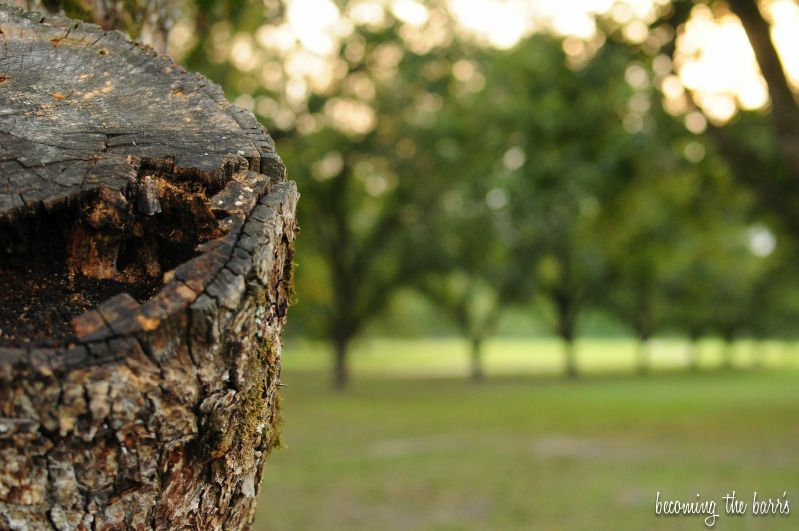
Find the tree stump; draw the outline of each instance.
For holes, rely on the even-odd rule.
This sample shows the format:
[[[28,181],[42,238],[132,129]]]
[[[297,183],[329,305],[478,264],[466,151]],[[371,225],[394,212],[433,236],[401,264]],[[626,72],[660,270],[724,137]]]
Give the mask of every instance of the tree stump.
[[[0,412],[0,529],[236,529],[250,525],[264,462],[279,439],[280,334],[290,297],[297,194],[269,136],[250,113],[228,104],[218,86],[116,32],[61,17],[46,17],[0,6]]]

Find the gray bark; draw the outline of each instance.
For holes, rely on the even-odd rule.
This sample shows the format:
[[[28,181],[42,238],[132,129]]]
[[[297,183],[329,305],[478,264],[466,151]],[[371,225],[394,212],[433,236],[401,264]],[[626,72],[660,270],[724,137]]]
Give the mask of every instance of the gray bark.
[[[175,18],[175,2],[170,0],[6,0],[1,2],[32,11],[36,11],[53,15],[67,15],[97,24],[105,30],[119,29],[125,32],[143,43],[151,46],[162,54],[167,51],[168,35]]]

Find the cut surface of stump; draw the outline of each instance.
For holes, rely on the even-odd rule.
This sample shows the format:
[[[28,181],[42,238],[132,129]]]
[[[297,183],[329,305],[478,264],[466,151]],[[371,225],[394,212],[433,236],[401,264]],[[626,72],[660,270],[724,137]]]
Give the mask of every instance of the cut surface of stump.
[[[46,17],[0,5],[0,431],[0,529],[232,529],[249,527],[265,460],[279,440],[280,335],[290,296],[297,193],[267,133],[251,114],[228,103],[219,87],[119,33],[61,17]]]

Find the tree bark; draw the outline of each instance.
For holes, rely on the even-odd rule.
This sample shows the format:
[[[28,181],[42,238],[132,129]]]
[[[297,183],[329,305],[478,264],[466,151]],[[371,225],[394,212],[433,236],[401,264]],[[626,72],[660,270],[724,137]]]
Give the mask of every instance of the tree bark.
[[[791,365],[792,360],[795,348],[794,342],[789,339],[784,339],[782,344],[781,355],[782,360],[782,364],[787,367]]]
[[[729,370],[733,369],[734,365],[734,350],[735,340],[734,336],[726,333],[723,337],[723,343],[722,352],[723,362],[724,368]]]
[[[482,353],[482,345],[483,341],[482,337],[472,337],[470,340],[470,350],[471,372],[471,379],[475,382],[480,382],[484,380],[484,376]]]
[[[41,17],[0,5],[0,280],[8,287],[0,295],[0,529],[233,529],[249,527],[266,458],[280,440],[280,336],[290,296],[297,194],[269,137],[251,114],[227,103],[219,87],[116,33],[61,17]]]
[[[175,8],[173,0],[128,0],[124,1],[114,0],[11,0],[6,2],[26,10],[37,11],[55,15],[65,15],[97,24],[105,30],[117,29],[127,33],[136,39],[162,53],[167,52],[168,36],[174,20]]]
[[[347,337],[337,337],[334,341],[334,369],[333,373],[334,377],[333,385],[335,390],[341,392],[346,388],[349,382],[349,376],[347,362],[350,339]]]
[[[636,357],[637,359],[637,370],[639,374],[647,374],[650,368],[650,346],[651,348],[650,341],[648,336],[639,336],[638,340]]]
[[[746,142],[730,134],[727,128],[709,124],[708,131],[718,150],[727,161],[731,170],[741,182],[753,190],[768,207],[776,211],[787,228],[794,236],[799,235],[799,212],[795,207],[795,198],[799,193],[799,109],[770,34],[770,27],[760,11],[755,0],[729,0],[728,3],[733,12],[741,21],[753,50],[761,72],[767,84],[771,103],[771,121],[777,149],[776,160],[766,159],[761,151],[748,146]],[[689,19],[691,9],[698,1],[675,0],[668,21],[676,30]],[[669,55],[673,54],[676,40],[672,39],[663,51]],[[698,107],[693,95],[690,100]]]
[[[799,108],[797,104],[770,33],[770,26],[761,13],[755,0],[728,0],[731,8],[741,21],[753,50],[760,70],[767,83],[772,109],[771,114],[776,131],[780,156],[786,169],[789,173],[794,191],[799,185]]]
[[[761,369],[764,365],[764,361],[766,357],[767,353],[767,343],[762,339],[757,337],[752,339],[751,350],[752,367],[756,369]]]
[[[698,371],[700,367],[699,352],[699,342],[700,336],[698,333],[692,332],[689,337],[689,341],[687,347],[687,352],[688,362],[689,368],[693,371]]]
[[[574,341],[575,336],[576,306],[576,302],[569,291],[567,286],[555,293],[554,298],[557,322],[557,328],[559,336],[563,342],[564,364],[564,368],[566,377],[571,379],[578,377],[578,370],[576,360],[576,355]]]
[[[575,343],[573,337],[563,337],[563,347],[565,367],[565,376],[570,379],[575,379],[579,376],[577,365]]]

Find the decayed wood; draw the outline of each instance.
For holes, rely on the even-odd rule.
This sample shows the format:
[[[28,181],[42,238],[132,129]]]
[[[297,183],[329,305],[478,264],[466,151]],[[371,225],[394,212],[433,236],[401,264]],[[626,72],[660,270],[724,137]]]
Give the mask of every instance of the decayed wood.
[[[228,104],[218,87],[116,33],[64,18],[28,14],[0,6],[0,273],[49,283],[80,298],[58,308],[59,316],[76,308],[89,308],[66,324],[68,329],[32,327],[0,333],[0,529],[236,529],[250,525],[264,462],[279,438],[280,331],[286,316],[290,288],[297,193],[269,137],[251,114]],[[83,300],[84,286],[102,287],[103,300]],[[36,304],[58,304],[39,291]],[[1,286],[5,297],[26,286]]]

